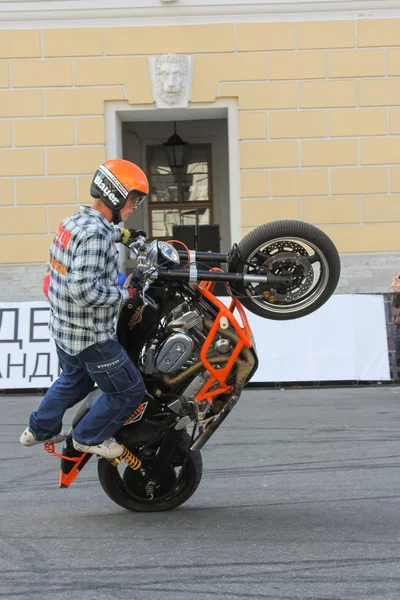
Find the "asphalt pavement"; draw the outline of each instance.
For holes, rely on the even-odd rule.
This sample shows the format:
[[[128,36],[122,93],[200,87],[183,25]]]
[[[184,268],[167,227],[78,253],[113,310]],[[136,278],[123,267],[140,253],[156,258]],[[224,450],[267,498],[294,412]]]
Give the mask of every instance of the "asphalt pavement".
[[[40,396],[0,396],[0,597],[9,600],[224,600],[250,599],[287,600],[400,600],[400,387],[374,387],[249,390],[203,450],[204,474],[199,489],[185,505],[171,512],[151,514],[131,513],[115,505],[103,492],[97,480],[95,459],[91,460],[68,491],[57,489],[59,462],[40,447],[24,448],[17,442],[31,412],[40,401]],[[65,422],[69,425],[73,413],[69,410]]]

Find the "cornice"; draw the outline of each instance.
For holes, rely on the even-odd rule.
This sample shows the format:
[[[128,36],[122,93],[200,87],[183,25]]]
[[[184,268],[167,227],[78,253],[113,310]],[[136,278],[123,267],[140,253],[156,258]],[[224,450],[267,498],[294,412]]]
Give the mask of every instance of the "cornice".
[[[226,23],[264,21],[315,20],[400,17],[400,0],[278,0],[252,0],[245,2],[238,0],[116,0],[111,3],[107,0],[0,0],[0,29],[9,29],[47,27],[66,27],[129,26],[135,25],[148,26],[212,23]]]

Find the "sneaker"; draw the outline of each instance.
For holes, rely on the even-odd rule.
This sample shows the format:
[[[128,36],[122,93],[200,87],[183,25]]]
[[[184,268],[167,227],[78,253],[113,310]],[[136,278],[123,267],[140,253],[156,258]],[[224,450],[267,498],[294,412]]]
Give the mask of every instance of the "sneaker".
[[[107,439],[103,442],[97,445],[86,445],[78,442],[72,438],[73,447],[77,450],[82,452],[94,454],[103,457],[107,459],[120,457],[119,456],[123,453],[124,449],[119,443],[112,438]]]
[[[39,444],[43,444],[47,442],[57,443],[64,442],[67,436],[64,432],[55,435],[43,440],[36,439],[32,431],[27,427],[20,437],[19,440],[22,445],[27,447]]]

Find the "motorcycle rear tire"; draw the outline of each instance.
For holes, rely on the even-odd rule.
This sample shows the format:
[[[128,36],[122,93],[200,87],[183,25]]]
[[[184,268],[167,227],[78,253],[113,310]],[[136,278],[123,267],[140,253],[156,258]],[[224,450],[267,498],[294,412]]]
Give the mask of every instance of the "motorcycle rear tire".
[[[260,249],[276,242],[284,244],[283,240],[291,240],[310,245],[321,263],[321,282],[317,291],[301,301],[291,303],[274,305],[263,299],[252,298],[248,288],[239,283],[235,283],[231,286],[234,293],[248,310],[259,316],[273,320],[291,320],[303,317],[319,309],[330,297],[336,289],[340,276],[340,259],[339,254],[332,240],[322,231],[318,228],[305,222],[290,220],[283,220],[263,224],[250,231],[237,245],[240,258],[234,264],[229,266],[229,270],[246,273],[251,259]]]
[[[120,506],[128,510],[135,512],[154,512],[170,510],[179,506],[187,501],[195,492],[201,481],[203,467],[201,454],[199,450],[191,451],[182,475],[183,480],[176,491],[171,490],[170,494],[164,494],[163,498],[151,500],[134,496],[127,490],[117,468],[104,459],[98,460],[98,475],[101,486],[110,499]],[[183,433],[177,445],[177,450],[185,456],[189,447],[191,439],[187,433]]]

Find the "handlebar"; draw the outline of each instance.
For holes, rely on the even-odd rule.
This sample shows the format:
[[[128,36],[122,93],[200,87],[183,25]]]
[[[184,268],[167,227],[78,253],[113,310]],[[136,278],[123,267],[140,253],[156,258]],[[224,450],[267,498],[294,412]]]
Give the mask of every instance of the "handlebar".
[[[228,254],[221,253],[207,252],[202,252],[196,251],[195,257],[197,261],[205,263],[211,262],[210,263],[216,262],[221,263],[226,263],[228,260]],[[178,251],[179,256],[182,262],[187,262],[187,251]]]
[[[137,257],[140,251],[144,246],[146,242],[146,238],[143,236],[139,236],[137,239],[128,246],[129,250]]]
[[[156,259],[149,280],[154,280],[159,276],[167,280],[180,280],[194,283],[202,281],[233,282],[267,284],[282,284],[288,286],[292,284],[292,275],[275,275],[271,273],[267,275],[254,275],[239,273],[220,271],[198,270],[196,265],[201,262],[216,263],[228,263],[228,254],[220,253],[190,251],[190,258],[189,269],[171,269],[163,267],[157,264],[157,245],[155,248],[155,254],[149,259],[143,251],[152,246],[154,242],[149,246],[146,246],[146,238],[140,235],[129,247],[130,252],[138,259],[137,267],[144,272],[150,269],[152,263],[152,259]],[[181,262],[188,259],[187,253],[182,251],[177,251]]]

